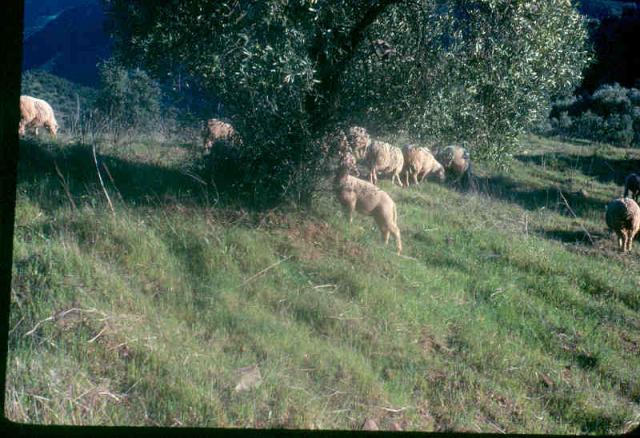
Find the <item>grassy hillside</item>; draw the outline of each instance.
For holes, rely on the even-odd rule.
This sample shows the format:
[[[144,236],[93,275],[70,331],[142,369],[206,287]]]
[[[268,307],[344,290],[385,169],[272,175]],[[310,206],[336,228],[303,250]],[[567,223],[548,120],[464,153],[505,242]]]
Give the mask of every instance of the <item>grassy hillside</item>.
[[[382,182],[396,202],[406,255],[395,256],[393,244],[385,249],[371,219],[359,215],[349,227],[330,192],[320,193],[310,212],[276,211],[260,214],[220,207],[214,192],[185,173],[186,150],[168,145],[140,144],[124,151],[106,150],[104,160],[114,180],[107,185],[116,208],[112,216],[97,185],[89,153],[84,147],[60,144],[52,150],[38,143],[23,142],[19,175],[6,402],[6,416],[20,423],[359,429],[366,418],[374,419],[381,429],[549,433],[618,433],[636,428],[640,421],[640,312],[639,246],[629,255],[618,254],[603,221],[604,205],[622,190],[618,182],[628,169],[640,164],[640,152],[557,142],[530,137],[509,174],[479,168],[480,193],[464,193],[432,182],[406,191]],[[242,369],[256,364],[260,371],[259,386],[236,392]]]

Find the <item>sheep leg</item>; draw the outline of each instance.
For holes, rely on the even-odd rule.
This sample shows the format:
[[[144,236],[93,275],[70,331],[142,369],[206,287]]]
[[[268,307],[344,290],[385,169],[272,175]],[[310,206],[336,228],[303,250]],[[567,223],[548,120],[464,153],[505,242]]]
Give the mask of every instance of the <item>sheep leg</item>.
[[[628,243],[628,236],[626,231],[623,231],[623,247],[622,251],[623,253],[627,251]]]
[[[414,171],[413,174],[413,180],[415,185],[417,185],[419,181],[418,180],[418,172]],[[424,177],[421,180],[420,178],[420,182],[421,182]]]
[[[622,234],[617,232],[616,234],[617,236],[617,241],[618,249],[623,251],[623,239]]]
[[[402,250],[402,246],[400,233],[399,228],[395,225],[394,224],[391,228],[391,233],[393,234],[396,241],[397,254],[399,255],[400,254]]]
[[[36,137],[38,136],[38,126],[35,126],[34,128],[34,132]]]
[[[390,230],[386,227],[382,228],[384,229],[381,229],[383,241],[385,246],[388,244],[390,234]]]
[[[353,221],[353,214],[355,210],[356,204],[356,200],[354,199],[355,200],[351,200],[346,204],[345,209],[349,220],[349,224],[351,225]]]

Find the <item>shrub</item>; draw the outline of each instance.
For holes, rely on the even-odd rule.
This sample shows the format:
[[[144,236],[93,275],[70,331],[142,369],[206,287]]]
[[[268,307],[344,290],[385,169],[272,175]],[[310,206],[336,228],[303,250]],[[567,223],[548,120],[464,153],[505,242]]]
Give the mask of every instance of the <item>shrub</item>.
[[[128,69],[112,60],[107,60],[98,67],[101,80],[101,87],[96,104],[98,110],[107,121],[108,129],[117,144],[123,136],[131,134],[134,129],[140,133],[148,133],[151,127],[157,124],[160,113],[160,100],[161,94],[159,85],[147,75],[144,71],[137,68],[133,69]]]
[[[550,121],[553,134],[581,138],[599,142],[604,142],[619,146],[628,147],[640,147],[640,90],[634,88],[630,89],[622,87],[618,84],[601,86],[591,95],[561,99],[555,102],[550,113]]]

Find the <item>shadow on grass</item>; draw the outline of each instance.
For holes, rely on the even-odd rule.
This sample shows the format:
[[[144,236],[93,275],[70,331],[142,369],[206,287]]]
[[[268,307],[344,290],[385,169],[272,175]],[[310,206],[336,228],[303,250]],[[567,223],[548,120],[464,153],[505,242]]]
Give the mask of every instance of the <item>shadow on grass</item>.
[[[606,203],[579,191],[575,192],[564,191],[560,192],[558,188],[552,185],[542,188],[533,188],[504,175],[500,175],[479,180],[480,191],[494,198],[500,199],[517,204],[526,210],[535,211],[543,208],[555,211],[568,216],[572,216],[572,211],[579,217],[585,213],[595,210],[604,212]],[[570,211],[562,198],[563,195],[571,209]]]
[[[587,176],[592,177],[602,183],[607,183],[612,182],[623,187],[625,177],[632,172],[640,172],[640,159],[606,159],[597,155],[574,155],[558,152],[554,152],[541,155],[517,155],[515,159],[525,164],[531,164],[548,167],[553,170],[562,171],[573,170],[578,171]]]
[[[592,242],[587,234],[584,230],[574,230],[552,229],[547,229],[541,228],[540,232],[544,237],[566,243],[582,244],[592,246]],[[590,232],[591,238],[597,243],[610,237],[606,233]]]
[[[75,144],[62,147],[48,148],[45,144],[32,140],[27,140],[20,143],[18,167],[18,183],[39,185],[44,192],[38,199],[44,209],[54,210],[70,202],[65,192],[65,185],[75,203],[79,205],[99,197],[103,198],[90,145]],[[104,184],[113,200],[119,199],[129,205],[153,205],[173,203],[177,200],[186,200],[201,205],[208,205],[216,196],[216,191],[181,170],[130,161],[107,155],[97,155]]]

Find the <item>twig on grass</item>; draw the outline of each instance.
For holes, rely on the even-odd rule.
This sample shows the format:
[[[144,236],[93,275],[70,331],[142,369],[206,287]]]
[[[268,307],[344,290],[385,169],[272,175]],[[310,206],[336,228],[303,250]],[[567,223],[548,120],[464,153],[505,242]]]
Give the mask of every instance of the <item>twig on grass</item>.
[[[99,167],[97,159],[95,143],[92,143],[92,154],[99,182],[107,200],[109,206],[113,216],[115,217],[115,212],[114,208],[103,181]]]
[[[106,172],[108,177],[116,191],[120,200],[124,202],[123,196],[122,195],[120,191],[117,187],[113,178],[105,162],[102,162],[102,165]]]
[[[571,208],[567,200],[560,189],[558,189],[558,192],[568,210],[571,214],[578,222],[578,223],[581,228],[586,234],[588,238],[592,245],[593,246],[595,247],[596,245],[591,235],[585,227],[584,227],[579,219],[575,213]]]
[[[29,336],[33,334],[42,324],[46,322],[63,318],[68,314],[72,312],[100,313],[104,316],[105,314],[95,309],[90,309],[72,308],[67,310],[55,313],[55,314],[44,319],[36,323],[36,324],[32,329],[25,333],[25,336]]]
[[[25,336],[29,336],[33,334],[37,329],[39,326],[45,322],[50,321],[55,319],[54,316],[50,316],[50,317],[44,319],[40,321],[29,331],[25,333]]]
[[[107,327],[106,324],[101,331],[95,336],[88,341],[88,343],[92,343],[96,340],[103,334]]]
[[[266,268],[253,275],[247,279],[237,286],[232,289],[236,289],[241,287],[252,281],[278,265],[291,258],[292,254],[274,263]]]
[[[61,172],[58,166],[56,161],[54,159],[54,165],[56,172],[61,180],[61,184],[64,190],[66,195],[70,202],[73,209],[73,210],[77,210],[77,207],[73,199],[69,190],[67,181],[66,181]]]
[[[404,411],[408,409],[408,407],[397,408],[397,409],[378,406],[378,408],[387,412],[394,413],[399,413]]]

